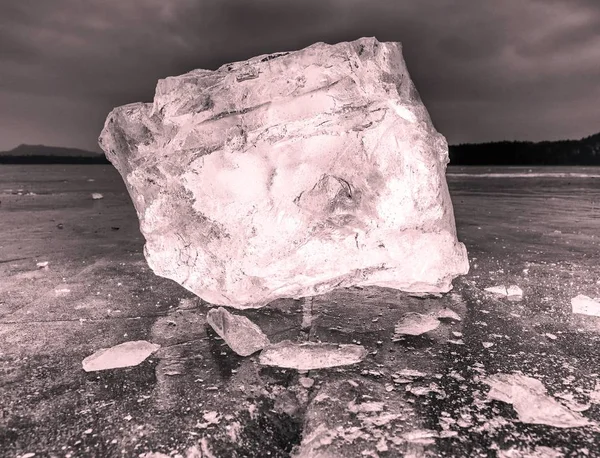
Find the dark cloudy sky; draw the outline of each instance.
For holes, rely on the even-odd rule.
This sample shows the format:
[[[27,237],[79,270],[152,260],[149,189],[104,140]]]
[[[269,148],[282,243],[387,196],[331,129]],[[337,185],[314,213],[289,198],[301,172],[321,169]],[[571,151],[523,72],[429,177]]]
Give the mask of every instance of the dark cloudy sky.
[[[600,0],[191,0],[0,0],[0,151],[24,143],[41,143],[99,150],[95,142],[110,108],[135,101],[151,101],[157,79],[199,68],[213,69],[229,61],[242,60],[258,54],[298,49],[317,41],[332,43],[373,35],[381,41],[402,41],[409,69],[436,126],[452,143],[515,139],[537,140],[582,137],[600,131]]]

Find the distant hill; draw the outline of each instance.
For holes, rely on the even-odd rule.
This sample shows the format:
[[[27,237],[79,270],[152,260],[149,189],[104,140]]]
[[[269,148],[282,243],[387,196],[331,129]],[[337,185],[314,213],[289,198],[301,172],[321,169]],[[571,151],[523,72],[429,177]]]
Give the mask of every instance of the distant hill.
[[[102,154],[75,148],[60,147],[41,145],[30,145],[22,144],[11,150],[0,152],[0,163],[7,164],[43,164],[58,163],[89,164],[108,164],[106,157]]]
[[[508,141],[474,144],[465,144],[453,145],[449,147],[451,165],[582,165],[600,165],[600,133],[577,140],[546,141],[540,142]]]

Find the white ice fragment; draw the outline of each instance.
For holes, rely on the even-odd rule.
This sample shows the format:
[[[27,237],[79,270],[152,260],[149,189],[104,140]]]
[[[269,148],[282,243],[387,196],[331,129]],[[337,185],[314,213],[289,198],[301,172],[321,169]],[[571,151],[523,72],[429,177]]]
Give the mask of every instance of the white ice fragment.
[[[510,297],[522,297],[523,295],[523,291],[519,286],[515,285],[510,285],[507,289],[507,296]]]
[[[298,380],[301,386],[307,389],[311,388],[314,384],[314,382],[315,382],[313,378],[305,377],[299,377],[299,379]]]
[[[130,341],[105,349],[100,349],[93,354],[85,358],[82,363],[83,369],[87,372],[135,366],[139,364],[160,348],[160,345],[141,340],[142,341]]]
[[[266,347],[261,353],[259,357],[260,364],[264,365],[301,370],[310,370],[355,364],[361,361],[366,356],[367,352],[363,346],[351,344],[313,343],[314,342],[297,343],[287,340]]]
[[[491,348],[494,344],[493,342],[482,342],[483,347],[487,349],[487,348]]]
[[[518,300],[522,298],[523,294],[522,290],[519,286],[515,285],[511,285],[507,287],[504,285],[500,285],[498,286],[494,286],[486,288],[485,287],[485,291],[495,294],[507,297],[510,299]]]
[[[241,356],[248,356],[264,348],[271,343],[267,337],[258,326],[246,317],[239,315],[234,315],[222,307],[208,311],[207,321],[213,329],[227,344],[234,352]]]
[[[506,296],[508,295],[507,288],[503,285],[498,285],[500,286],[496,286],[485,288],[485,291],[495,294]]]
[[[92,193],[91,196],[93,200],[96,200],[103,199],[103,194],[99,193]]]
[[[435,317],[439,319],[449,319],[458,321],[462,321],[461,317],[455,312],[452,310],[448,308],[443,308],[434,314]]]
[[[571,299],[572,311],[573,313],[582,314],[600,317],[600,302],[597,301],[587,296],[581,294]]]
[[[449,339],[448,342],[449,343],[456,345],[463,345],[465,344],[463,340],[464,339]]]
[[[515,373],[511,374],[500,373],[484,378],[483,382],[491,387],[487,397],[491,400],[495,400],[512,404],[521,423],[542,424],[563,428],[588,426],[592,423],[579,413],[572,411],[548,395],[544,385],[538,380],[534,378]]]
[[[556,340],[557,338],[557,336],[551,333],[545,333],[544,335],[548,338],[552,340]]]
[[[364,402],[357,404],[353,401],[350,401],[347,405],[348,411],[354,413],[374,413],[383,411],[385,406],[383,402],[375,401]]]
[[[36,265],[39,269],[47,268],[49,264],[49,262],[47,261],[43,261],[41,262],[37,262]]]
[[[395,334],[393,339],[396,339],[403,335],[408,335],[417,336],[428,332],[435,329],[440,325],[440,321],[436,318],[429,315],[425,315],[416,313],[406,313],[395,326]]]
[[[394,374],[393,376],[397,377],[410,378],[422,378],[427,376],[428,374],[427,373],[412,369],[402,369]]]
[[[514,447],[512,447],[506,450],[498,450],[497,457],[500,458],[563,458],[564,454],[558,450],[556,450],[546,446],[537,446],[532,449],[525,449]]]

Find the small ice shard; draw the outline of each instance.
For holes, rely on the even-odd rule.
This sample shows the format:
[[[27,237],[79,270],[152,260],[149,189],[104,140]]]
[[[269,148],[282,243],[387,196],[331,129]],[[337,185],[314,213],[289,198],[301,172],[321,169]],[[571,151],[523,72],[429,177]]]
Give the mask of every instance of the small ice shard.
[[[504,285],[495,286],[486,288],[485,287],[485,291],[495,294],[500,295],[507,297],[511,300],[520,300],[523,295],[523,291],[519,286],[515,285],[511,285],[507,287]]]
[[[248,356],[266,347],[270,344],[268,337],[264,334],[260,328],[246,317],[232,314],[222,307],[208,311],[207,321],[214,330],[227,344],[234,352],[241,356]]]
[[[350,401],[347,405],[348,411],[354,413],[374,413],[383,411],[385,406],[383,402],[375,401],[364,402],[357,404],[353,401]]]
[[[427,376],[428,374],[427,373],[412,369],[403,369],[393,374],[399,376],[397,377],[414,378],[422,378]]]
[[[507,289],[507,296],[508,298],[513,300],[517,300],[521,299],[523,295],[523,291],[519,286],[515,285],[510,285]]]
[[[40,262],[37,262],[36,265],[39,269],[43,269],[48,267],[49,263],[48,261],[44,261]]]
[[[485,291],[495,294],[506,296],[508,295],[507,288],[503,285],[498,285],[500,286],[496,286],[485,288]]]
[[[314,384],[314,379],[307,377],[300,377],[299,380],[300,385],[306,389],[307,389],[311,388]]]
[[[135,366],[139,364],[160,348],[160,345],[141,340],[139,341],[130,341],[105,349],[100,349],[93,354],[85,358],[82,363],[83,369],[87,372]]]
[[[406,313],[395,326],[395,333],[392,339],[397,339],[402,336],[405,335],[417,336],[428,332],[435,329],[440,325],[440,321],[436,318],[430,315],[427,315],[415,313]]]
[[[361,361],[367,354],[366,350],[362,345],[346,344],[320,343],[307,342],[303,343],[296,343],[286,340],[266,347],[261,353],[259,359],[260,364],[264,365],[301,370],[310,370],[355,364]]]
[[[218,412],[214,411],[210,411],[203,414],[204,423],[197,422],[199,423],[196,424],[196,428],[204,429],[212,425],[215,425],[219,423],[221,419],[221,417]]]
[[[497,458],[563,458],[564,454],[558,450],[553,449],[549,447],[543,446],[538,446],[533,449],[525,449],[513,447],[506,450],[498,450]]]
[[[487,397],[491,400],[495,400],[512,404],[521,423],[542,424],[556,427],[565,428],[588,426],[592,423],[579,413],[572,411],[548,395],[545,387],[540,381],[534,378],[515,373],[511,374],[500,373],[484,378],[483,382],[491,387]]]
[[[407,294],[409,297],[413,297],[422,299],[433,298],[441,298],[443,294],[437,293],[417,292],[411,292]]]
[[[600,317],[600,302],[589,297],[581,294],[571,299],[572,311],[573,313],[582,314]]]
[[[103,199],[104,196],[100,193],[92,193],[92,195],[91,195],[93,200],[96,200]]]
[[[426,445],[435,443],[435,440],[438,436],[438,432],[431,430],[414,430],[402,434],[402,438],[407,442]]]
[[[483,347],[487,349],[487,348],[491,348],[494,344],[493,342],[482,342]]]
[[[444,308],[436,312],[434,316],[438,319],[448,319],[458,321],[462,321],[462,319],[457,313],[452,310],[448,308]]]
[[[464,339],[449,339],[448,342],[449,343],[457,345],[463,345],[466,343],[462,340]]]
[[[548,338],[552,340],[556,340],[557,338],[557,336],[551,333],[545,333],[544,335]]]

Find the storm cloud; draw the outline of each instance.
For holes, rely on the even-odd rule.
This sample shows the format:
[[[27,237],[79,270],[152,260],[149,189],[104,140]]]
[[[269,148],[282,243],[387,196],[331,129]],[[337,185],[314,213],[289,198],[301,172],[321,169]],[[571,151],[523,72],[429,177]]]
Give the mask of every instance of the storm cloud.
[[[381,41],[401,41],[409,69],[436,126],[452,143],[515,139],[537,140],[581,137],[600,131],[600,65],[600,4],[595,0],[505,0],[501,2],[481,2],[477,0],[301,0],[296,1],[274,0],[52,0],[10,0],[0,5],[0,150],[11,148],[20,143],[42,143],[99,150],[95,141],[110,108],[135,101],[151,101],[157,79],[199,68],[214,69],[226,62],[242,60],[258,54],[298,49],[319,41],[333,43],[373,35]]]

